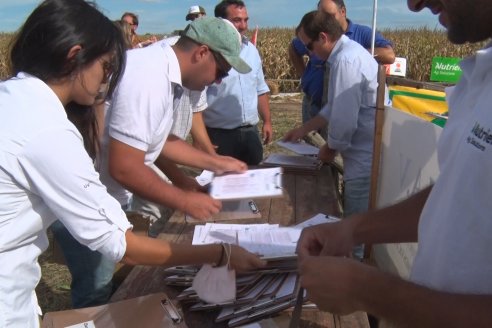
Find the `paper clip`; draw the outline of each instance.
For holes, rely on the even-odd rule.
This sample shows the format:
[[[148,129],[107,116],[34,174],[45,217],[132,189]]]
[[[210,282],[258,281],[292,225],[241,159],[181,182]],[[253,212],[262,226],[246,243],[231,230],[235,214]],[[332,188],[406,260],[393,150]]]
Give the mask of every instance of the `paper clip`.
[[[249,203],[248,203],[251,210],[254,214],[257,214],[259,211],[257,207],[255,202],[253,201],[249,201]]]
[[[161,301],[161,305],[174,324],[178,324],[182,322],[184,320],[183,319],[174,305],[169,299],[162,299]]]

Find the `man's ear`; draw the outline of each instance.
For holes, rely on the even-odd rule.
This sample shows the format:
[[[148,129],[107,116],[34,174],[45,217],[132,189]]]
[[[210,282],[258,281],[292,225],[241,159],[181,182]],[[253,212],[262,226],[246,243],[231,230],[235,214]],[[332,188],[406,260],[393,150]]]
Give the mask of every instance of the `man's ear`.
[[[340,14],[341,12],[342,16],[346,18],[346,9],[347,8],[343,7],[340,9]]]
[[[208,52],[210,51],[208,47],[204,45],[200,45],[200,46],[196,48],[193,54],[193,61],[196,62],[200,62],[204,60],[208,56]]]

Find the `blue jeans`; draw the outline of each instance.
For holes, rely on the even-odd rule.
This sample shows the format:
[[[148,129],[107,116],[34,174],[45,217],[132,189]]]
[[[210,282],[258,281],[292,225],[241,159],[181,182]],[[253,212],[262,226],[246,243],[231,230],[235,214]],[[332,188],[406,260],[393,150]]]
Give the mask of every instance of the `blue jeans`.
[[[348,217],[354,214],[358,213],[367,212],[369,204],[370,182],[370,177],[362,177],[364,178],[359,178],[347,180],[344,181],[344,217]],[[353,253],[354,257],[360,260],[363,258],[364,252],[364,245],[359,245],[354,248]]]
[[[73,308],[79,308],[91,306],[95,306],[107,303],[112,293],[112,279],[116,263],[108,259],[98,252],[90,250],[87,246],[81,244],[74,238],[60,221],[57,221],[50,226],[55,238],[60,245],[62,251],[68,268],[72,276],[71,291],[72,304]]]

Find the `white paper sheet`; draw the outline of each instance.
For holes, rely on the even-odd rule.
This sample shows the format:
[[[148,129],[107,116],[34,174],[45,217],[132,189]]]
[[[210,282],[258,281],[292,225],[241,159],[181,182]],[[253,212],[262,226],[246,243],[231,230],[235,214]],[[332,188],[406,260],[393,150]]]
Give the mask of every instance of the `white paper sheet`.
[[[272,168],[249,170],[247,172],[239,174],[228,174],[221,176],[215,176],[211,184],[210,194],[213,198],[223,200],[268,197],[277,197],[282,196],[283,192],[282,187],[282,168],[276,167],[277,168]]]
[[[211,183],[214,176],[214,172],[206,170],[204,170],[200,175],[195,178],[200,185],[203,186],[207,185],[207,184]]]
[[[287,142],[280,140],[276,142],[278,143],[277,144],[282,147],[289,150],[301,155],[312,156],[317,156],[319,152],[319,148],[313,146],[307,143],[303,142]]]
[[[295,252],[296,246],[303,228],[313,225],[339,221],[339,219],[331,216],[327,216],[323,214],[317,214],[311,218],[295,226],[289,227],[281,227],[277,224],[240,224],[208,223],[204,225],[196,225],[195,228],[192,243],[194,245],[199,245],[224,242],[238,245],[253,253],[259,254],[265,257],[290,256],[295,256]]]

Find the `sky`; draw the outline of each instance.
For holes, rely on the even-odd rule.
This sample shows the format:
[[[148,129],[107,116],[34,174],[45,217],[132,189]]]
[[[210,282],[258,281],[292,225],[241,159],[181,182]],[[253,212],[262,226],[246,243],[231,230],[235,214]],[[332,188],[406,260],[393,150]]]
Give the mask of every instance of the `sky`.
[[[166,34],[178,29],[183,29],[186,25],[185,17],[190,6],[195,5],[201,5],[209,15],[213,15],[213,11],[218,0],[162,0],[95,0],[101,10],[112,20],[119,19],[124,11],[135,12],[139,17],[140,24],[137,31],[138,34]],[[261,28],[270,27],[295,27],[306,12],[314,10],[318,0],[245,0],[250,20],[250,30],[256,26]],[[377,29],[388,28],[404,28],[425,26],[432,29],[440,28],[436,18],[426,9],[418,14],[409,11],[404,0],[378,0],[377,23]],[[0,32],[12,32],[18,29],[32,11],[40,2],[39,0],[0,0]],[[372,25],[373,0],[345,0],[348,18],[359,24]]]

